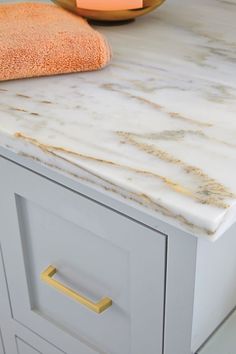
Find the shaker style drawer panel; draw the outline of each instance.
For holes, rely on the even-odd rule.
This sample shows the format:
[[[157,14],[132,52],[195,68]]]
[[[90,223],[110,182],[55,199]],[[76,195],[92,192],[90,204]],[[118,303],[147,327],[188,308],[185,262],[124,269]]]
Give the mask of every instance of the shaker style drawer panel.
[[[44,354],[39,351],[32,346],[21,339],[17,337],[16,336],[16,340],[17,350],[18,354]]]
[[[57,349],[53,346],[49,344],[41,339],[37,340],[38,343],[36,344],[29,341],[20,337],[16,336],[15,339],[16,344],[17,354],[65,354],[65,353]],[[5,353],[8,354],[12,354],[10,353]]]
[[[17,354],[65,354],[65,353],[61,351],[41,338],[36,336],[34,333],[32,337],[32,335],[30,331],[24,330],[25,334],[24,335],[20,334],[21,335],[15,334],[14,339]],[[11,352],[6,351],[8,352],[5,354],[14,354]]]
[[[144,354],[148,347],[148,354],[162,354],[163,318],[164,312],[165,262],[166,237],[101,205],[31,172],[4,160],[0,160],[0,167],[2,172],[0,185],[5,186],[1,191],[2,198],[0,204],[4,233],[1,232],[13,317],[68,354]]]

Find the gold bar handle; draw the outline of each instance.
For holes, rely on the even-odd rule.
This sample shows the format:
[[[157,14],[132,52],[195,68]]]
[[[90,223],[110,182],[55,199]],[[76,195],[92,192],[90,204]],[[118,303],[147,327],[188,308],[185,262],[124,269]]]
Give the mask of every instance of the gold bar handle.
[[[106,310],[107,309],[112,306],[112,301],[110,298],[106,297],[102,298],[99,302],[95,303],[89,299],[78,293],[54,279],[53,280],[53,276],[57,273],[57,269],[54,266],[50,265],[49,267],[42,272],[40,276],[41,280],[50,285],[69,297],[77,301],[81,304],[85,306],[89,309],[99,314]]]

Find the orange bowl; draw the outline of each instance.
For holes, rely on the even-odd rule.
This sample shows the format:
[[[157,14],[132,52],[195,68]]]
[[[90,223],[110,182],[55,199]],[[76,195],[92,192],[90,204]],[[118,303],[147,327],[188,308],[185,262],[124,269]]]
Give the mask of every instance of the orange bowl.
[[[76,0],[53,0],[56,4],[66,9],[86,18],[95,21],[110,22],[125,21],[135,19],[136,17],[144,15],[152,11],[163,3],[166,0],[143,0],[143,7],[139,8],[124,10],[96,10],[83,8],[79,8],[77,5]],[[106,0],[111,1],[113,0]],[[85,3],[85,1],[82,2]]]

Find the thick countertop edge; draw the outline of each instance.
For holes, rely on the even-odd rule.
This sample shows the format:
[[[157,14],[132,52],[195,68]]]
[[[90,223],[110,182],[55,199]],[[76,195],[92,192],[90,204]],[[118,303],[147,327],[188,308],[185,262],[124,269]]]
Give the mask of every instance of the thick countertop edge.
[[[106,184],[98,183],[99,177],[95,182],[93,179],[94,177],[91,173],[92,181],[89,177],[89,172],[84,173],[83,168],[77,165],[75,174],[74,167],[69,161],[66,161],[59,156],[53,156],[53,162],[52,164],[50,153],[41,150],[40,147],[34,145],[28,142],[21,142],[16,138],[10,135],[0,133],[0,147],[9,152],[25,159],[30,162],[32,161],[46,168],[50,171],[53,171],[62,174],[75,182],[79,182],[104,194],[122,202],[128,204],[132,207],[161,221],[195,237],[205,239],[211,242],[215,242],[224,235],[227,231],[235,222],[236,208],[236,204],[227,209],[224,214],[220,219],[218,226],[215,231],[207,230],[203,230],[199,227],[193,224],[191,228],[185,226],[175,219],[166,216],[159,212],[157,212],[143,204],[140,200],[135,200],[135,199],[130,192],[117,186]],[[63,168],[66,162],[67,168]],[[67,167],[70,166],[71,170]]]

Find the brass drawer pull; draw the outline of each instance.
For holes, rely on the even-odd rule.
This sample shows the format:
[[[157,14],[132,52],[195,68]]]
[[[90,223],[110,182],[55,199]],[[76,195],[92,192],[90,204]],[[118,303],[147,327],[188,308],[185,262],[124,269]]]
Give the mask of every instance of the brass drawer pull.
[[[58,281],[52,278],[57,272],[57,270],[54,266],[50,265],[49,267],[42,272],[40,277],[42,281],[43,281],[48,284],[60,291],[64,294],[72,298],[88,308],[93,311],[99,314],[106,310],[108,308],[112,306],[112,301],[109,297],[102,298],[99,302],[95,303],[87,298],[69,288]]]

